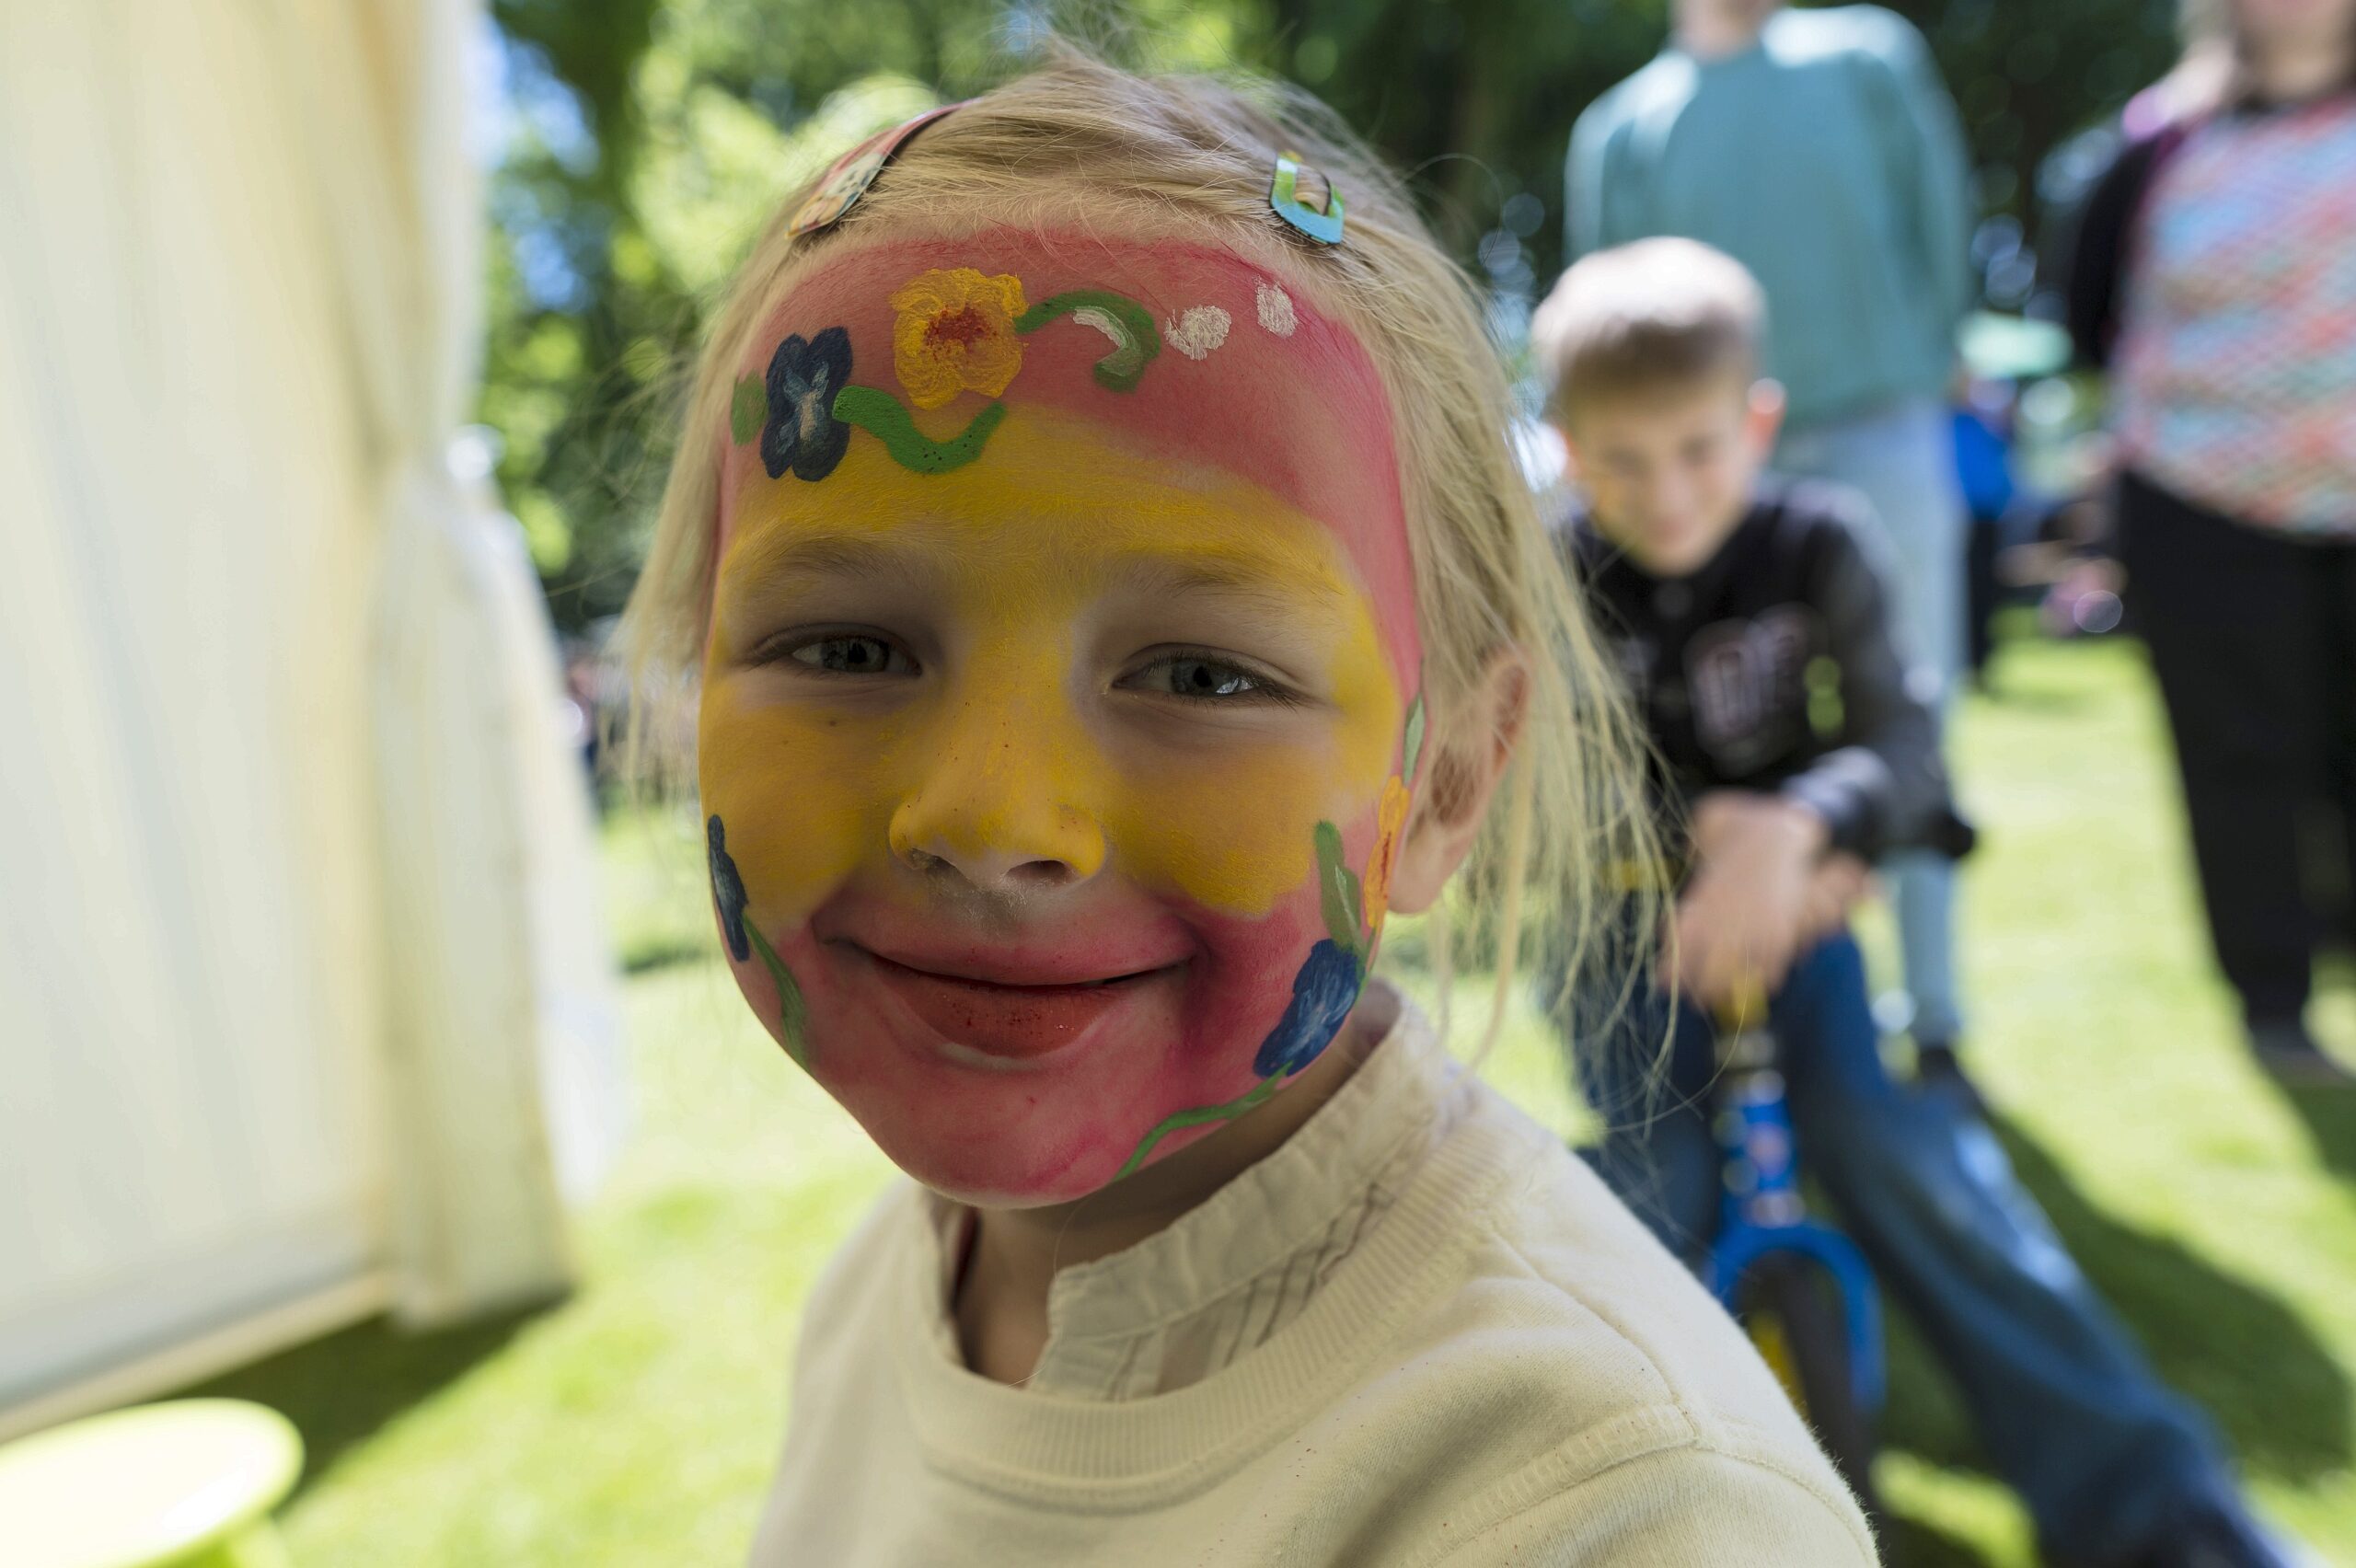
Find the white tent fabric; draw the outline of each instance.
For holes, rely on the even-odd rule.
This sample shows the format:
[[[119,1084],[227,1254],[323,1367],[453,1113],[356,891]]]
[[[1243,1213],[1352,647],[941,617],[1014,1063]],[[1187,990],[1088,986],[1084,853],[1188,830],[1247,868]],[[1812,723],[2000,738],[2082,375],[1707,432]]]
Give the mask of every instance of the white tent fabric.
[[[513,524],[446,455],[470,398],[479,298],[479,185],[467,137],[477,0],[38,0],[0,7],[0,1407],[360,1279],[422,1321],[560,1290],[567,1276],[559,1195],[595,1179],[623,1126],[618,1014],[599,936],[583,789],[562,742],[549,628]]]

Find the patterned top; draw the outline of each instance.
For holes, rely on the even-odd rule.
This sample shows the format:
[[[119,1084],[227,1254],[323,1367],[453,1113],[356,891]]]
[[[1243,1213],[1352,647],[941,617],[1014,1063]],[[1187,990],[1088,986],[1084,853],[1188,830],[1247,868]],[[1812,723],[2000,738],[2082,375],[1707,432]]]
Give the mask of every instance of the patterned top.
[[[2356,537],[2356,94],[2302,108],[2225,117],[2196,128],[2160,168],[2143,213],[2115,366],[2118,439],[2131,467],[2188,499],[2261,528]]]

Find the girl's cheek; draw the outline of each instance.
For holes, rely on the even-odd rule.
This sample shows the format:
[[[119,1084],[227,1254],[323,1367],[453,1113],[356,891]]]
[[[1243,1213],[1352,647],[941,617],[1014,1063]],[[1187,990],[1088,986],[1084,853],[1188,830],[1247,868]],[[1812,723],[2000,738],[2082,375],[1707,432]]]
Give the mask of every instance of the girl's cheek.
[[[1224,914],[1262,917],[1317,875],[1316,836],[1320,823],[1332,823],[1356,847],[1370,847],[1370,822],[1396,765],[1403,703],[1367,606],[1360,603],[1336,661],[1331,693],[1335,721],[1314,743],[1206,754],[1163,762],[1119,799],[1105,826],[1114,844],[1130,856],[1138,880],[1172,888],[1197,904]]]
[[[791,708],[749,702],[739,678],[722,675],[706,686],[699,728],[699,776],[704,811],[725,823],[727,843],[745,881],[751,911],[764,929],[781,930],[800,923],[884,843],[891,808],[889,779],[902,747],[892,721],[855,723]]]
[[[1134,882],[1172,890],[1189,901],[1227,915],[1258,917],[1310,879],[1313,869],[1313,832],[1316,823],[1341,811],[1356,790],[1334,777],[1328,755],[1298,754],[1211,758],[1169,770],[1151,783],[1137,778],[1120,790],[1104,824],[1117,859],[1126,859]]]

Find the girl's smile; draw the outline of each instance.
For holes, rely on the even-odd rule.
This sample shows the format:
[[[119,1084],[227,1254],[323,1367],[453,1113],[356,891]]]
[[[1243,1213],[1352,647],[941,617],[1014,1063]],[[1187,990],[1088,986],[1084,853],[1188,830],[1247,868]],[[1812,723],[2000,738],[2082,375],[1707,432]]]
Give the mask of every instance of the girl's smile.
[[[1175,1024],[1195,942],[1176,922],[1097,920],[1055,931],[972,936],[935,916],[845,915],[830,905],[812,919],[820,963],[837,968],[852,988],[872,990],[878,1009],[904,1008],[929,1032],[939,1037],[939,1051],[953,1063],[1004,1069],[1045,1066],[1047,1058],[1084,1044],[1091,1033]]]
[[[1176,1011],[1172,988],[1184,984],[1183,966],[1175,965],[1089,981],[1034,983],[986,980],[903,965],[855,948],[848,952],[866,958],[874,982],[941,1037],[941,1050],[952,1059],[971,1063],[976,1053],[990,1065],[1025,1065],[1079,1044],[1093,1024],[1132,1009],[1152,1009],[1170,1015]]]

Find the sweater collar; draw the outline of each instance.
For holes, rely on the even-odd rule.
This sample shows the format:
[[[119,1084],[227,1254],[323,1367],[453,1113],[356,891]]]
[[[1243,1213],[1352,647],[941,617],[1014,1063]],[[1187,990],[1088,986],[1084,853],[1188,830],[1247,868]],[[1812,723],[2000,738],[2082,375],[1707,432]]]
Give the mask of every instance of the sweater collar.
[[[1394,1020],[1350,1078],[1277,1149],[1243,1171],[1168,1228],[1115,1253],[1059,1270],[1049,1286],[1049,1336],[1032,1382],[1058,1389],[1093,1379],[1063,1375],[1066,1362],[1103,1363],[1119,1358],[1159,1328],[1206,1310],[1316,1243],[1345,1208],[1363,1201],[1379,1172],[1428,1128],[1439,1100],[1440,1078],[1454,1070],[1420,1012],[1385,982],[1374,982],[1389,990]],[[927,1305],[954,1349],[946,1300],[970,1235],[973,1214],[963,1206],[919,1189],[918,1201],[925,1215]]]
[[[1061,1354],[1116,1352],[1141,1332],[1200,1313],[1317,1242],[1347,1207],[1363,1203],[1379,1172],[1429,1128],[1438,1102],[1439,1054],[1421,1016],[1392,990],[1393,1022],[1347,1081],[1277,1149],[1242,1172],[1167,1228],[1125,1250],[1059,1272],[1051,1285],[1048,1309],[1050,1331],[1042,1372]]]

